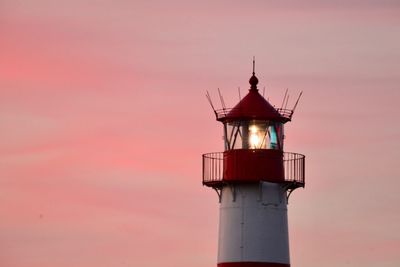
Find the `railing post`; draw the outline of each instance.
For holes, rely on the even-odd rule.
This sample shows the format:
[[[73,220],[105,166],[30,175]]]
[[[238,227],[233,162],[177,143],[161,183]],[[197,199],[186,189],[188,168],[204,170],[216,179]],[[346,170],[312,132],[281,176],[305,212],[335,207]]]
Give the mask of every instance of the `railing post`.
[[[203,154],[202,159],[202,180],[204,184],[205,178],[204,180],[205,172],[205,164],[204,160],[205,162],[204,156]]]
[[[303,162],[302,166],[303,164],[302,168],[303,166],[302,171],[302,181],[304,185],[305,181],[305,157],[303,157]]]
[[[298,164],[297,159],[297,154],[295,154],[293,153],[294,170],[294,174],[293,181],[296,182],[297,182],[297,177],[298,179],[297,174],[297,168]]]

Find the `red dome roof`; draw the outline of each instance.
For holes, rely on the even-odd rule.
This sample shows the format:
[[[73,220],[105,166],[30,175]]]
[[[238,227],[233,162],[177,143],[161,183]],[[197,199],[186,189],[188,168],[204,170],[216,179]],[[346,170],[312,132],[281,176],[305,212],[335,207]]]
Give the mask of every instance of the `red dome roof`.
[[[231,109],[228,113],[218,117],[218,120],[223,122],[227,121],[240,120],[266,120],[282,122],[285,123],[291,119],[283,116],[261,95],[260,95],[256,86],[259,80],[253,75],[250,79],[251,88],[248,93],[235,107]]]

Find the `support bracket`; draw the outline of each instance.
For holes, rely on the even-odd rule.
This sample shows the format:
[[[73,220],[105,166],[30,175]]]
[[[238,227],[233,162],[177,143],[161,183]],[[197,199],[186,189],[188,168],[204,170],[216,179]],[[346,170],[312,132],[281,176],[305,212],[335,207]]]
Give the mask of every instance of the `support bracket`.
[[[219,203],[221,203],[222,193],[222,189],[214,187],[212,187],[216,192],[218,196]]]

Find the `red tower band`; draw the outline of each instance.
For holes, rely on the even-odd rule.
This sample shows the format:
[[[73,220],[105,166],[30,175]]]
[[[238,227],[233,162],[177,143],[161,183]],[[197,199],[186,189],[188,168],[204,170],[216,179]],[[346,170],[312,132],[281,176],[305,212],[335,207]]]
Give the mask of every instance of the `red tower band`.
[[[217,120],[223,123],[225,152],[203,154],[203,185],[214,188],[218,194],[220,206],[218,257],[218,267],[285,267],[290,266],[287,212],[287,201],[291,192],[299,187],[304,187],[304,155],[294,153],[284,152],[284,124],[290,121],[298,101],[293,109],[275,108],[260,94],[257,88],[258,80],[254,72],[254,60],[253,63],[253,74],[249,81],[251,86],[247,95],[232,109],[214,110]]]

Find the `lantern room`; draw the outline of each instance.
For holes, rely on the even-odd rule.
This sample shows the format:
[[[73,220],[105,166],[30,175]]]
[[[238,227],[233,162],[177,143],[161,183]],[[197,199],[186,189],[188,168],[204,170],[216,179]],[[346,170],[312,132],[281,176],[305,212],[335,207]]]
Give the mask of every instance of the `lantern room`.
[[[276,108],[269,103],[259,92],[257,88],[258,79],[255,75],[253,64],[253,72],[249,81],[250,87],[247,95],[236,105],[232,108],[228,109],[224,107],[224,109],[214,110],[217,120],[223,123],[224,137],[224,152],[215,153],[211,153],[203,155],[203,184],[208,186],[217,187],[227,182],[240,183],[256,182],[265,181],[279,183],[288,183],[295,187],[304,186],[304,156],[300,154],[284,152],[284,124],[290,121],[293,114],[293,110],[281,108]],[[222,104],[224,105],[222,96],[220,95]],[[212,106],[213,107],[209,95],[207,95]]]
[[[224,122],[224,134],[225,150],[242,149],[268,149],[283,150],[283,123],[265,120],[236,120],[238,121]]]
[[[229,110],[225,109],[217,111],[217,120],[221,121],[224,125],[224,134],[225,150],[240,149],[268,149],[283,150],[283,124],[291,119],[283,116],[272,106],[268,102],[258,91],[257,86],[258,80],[254,72],[249,81],[251,87],[248,94],[233,108]]]

